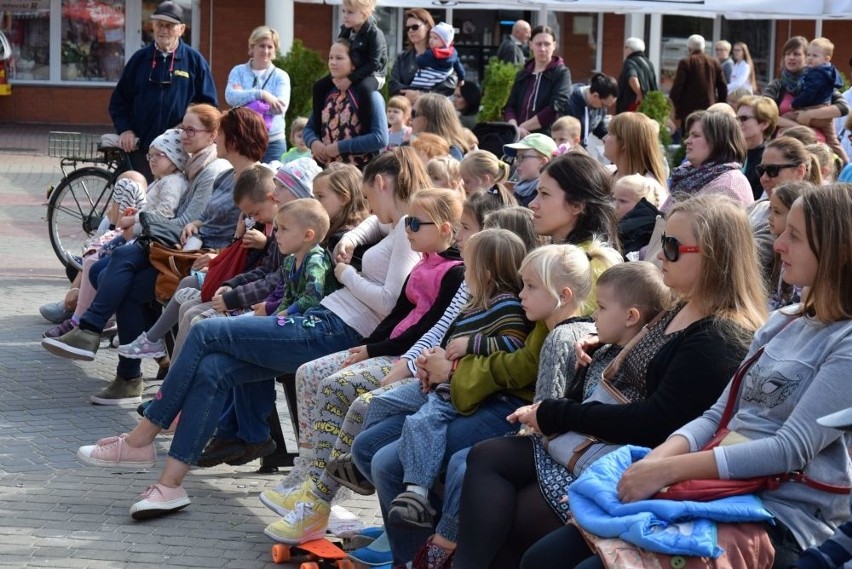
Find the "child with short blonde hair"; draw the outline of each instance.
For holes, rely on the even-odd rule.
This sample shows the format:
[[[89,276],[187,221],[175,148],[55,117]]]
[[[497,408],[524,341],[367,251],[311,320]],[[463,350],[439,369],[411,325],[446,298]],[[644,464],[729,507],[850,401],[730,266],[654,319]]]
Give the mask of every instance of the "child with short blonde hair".
[[[306,117],[296,117],[292,122],[290,126],[290,139],[291,147],[281,155],[280,160],[284,164],[300,158],[310,158],[312,154],[310,150],[304,143],[303,132],[308,120]]]
[[[551,137],[558,146],[567,145],[569,149],[573,149],[581,145],[581,122],[576,118],[569,115],[565,115],[556,120],[551,126]]]
[[[659,207],[664,198],[665,191],[661,184],[652,178],[638,174],[632,174],[618,179],[613,188],[613,198],[616,218],[620,220],[628,213],[644,198],[655,207]]]
[[[461,178],[459,161],[450,156],[441,156],[430,159],[426,166],[427,172],[434,187],[450,189],[463,192],[463,183]]]
[[[386,149],[390,149],[394,147],[401,146],[410,140],[412,129],[409,125],[412,107],[410,102],[405,96],[397,95],[390,98],[387,103],[388,133],[388,145]]]

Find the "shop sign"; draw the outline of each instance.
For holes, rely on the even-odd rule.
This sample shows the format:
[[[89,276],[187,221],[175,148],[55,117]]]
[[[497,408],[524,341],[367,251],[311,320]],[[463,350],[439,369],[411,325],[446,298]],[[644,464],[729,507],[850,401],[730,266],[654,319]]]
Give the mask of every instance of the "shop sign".
[[[0,10],[5,11],[19,12],[28,11],[48,10],[50,7],[50,0],[0,0]]]

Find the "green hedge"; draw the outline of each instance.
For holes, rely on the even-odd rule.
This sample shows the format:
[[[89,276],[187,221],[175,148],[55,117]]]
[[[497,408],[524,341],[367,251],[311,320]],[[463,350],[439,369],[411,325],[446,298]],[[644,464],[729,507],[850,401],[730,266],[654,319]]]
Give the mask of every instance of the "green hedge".
[[[327,63],[319,52],[305,47],[301,40],[296,39],[288,53],[282,57],[276,58],[273,63],[278,67],[286,71],[290,77],[291,87],[290,103],[287,114],[288,123],[298,116],[308,117],[312,107],[312,88],[314,83],[328,73]]]

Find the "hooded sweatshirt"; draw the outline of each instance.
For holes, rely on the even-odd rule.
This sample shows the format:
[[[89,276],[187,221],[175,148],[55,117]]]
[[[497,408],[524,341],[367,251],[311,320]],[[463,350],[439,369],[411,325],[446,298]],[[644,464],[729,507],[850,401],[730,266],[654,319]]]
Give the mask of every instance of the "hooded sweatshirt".
[[[538,74],[534,73],[535,60],[530,60],[517,75],[504,111],[504,118],[508,121],[514,119],[520,124],[533,117],[537,116],[542,127],[538,132],[549,133],[550,126],[558,117],[567,113],[568,100],[571,90],[571,73],[561,57],[553,56],[545,70]]]

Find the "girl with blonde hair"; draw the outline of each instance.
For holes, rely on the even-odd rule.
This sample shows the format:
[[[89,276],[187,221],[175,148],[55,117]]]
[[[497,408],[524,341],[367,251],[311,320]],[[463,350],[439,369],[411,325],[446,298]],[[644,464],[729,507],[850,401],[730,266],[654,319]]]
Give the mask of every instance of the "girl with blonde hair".
[[[460,164],[460,171],[464,184],[465,193],[469,197],[477,193],[486,191],[508,180],[511,170],[508,164],[498,159],[493,153],[483,150],[474,150],[465,155]]]
[[[441,156],[430,159],[426,166],[431,181],[434,187],[450,189],[461,192],[463,192],[463,184],[460,172],[460,162],[451,156]]]

